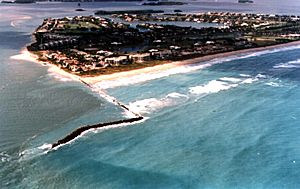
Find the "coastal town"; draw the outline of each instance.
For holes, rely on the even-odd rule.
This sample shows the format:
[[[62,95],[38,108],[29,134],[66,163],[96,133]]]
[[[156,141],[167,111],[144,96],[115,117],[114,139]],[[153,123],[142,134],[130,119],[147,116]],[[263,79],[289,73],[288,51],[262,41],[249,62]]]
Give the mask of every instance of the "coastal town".
[[[168,62],[183,60],[215,54],[234,51],[244,49],[274,45],[299,40],[300,38],[300,17],[287,15],[271,15],[223,12],[210,12],[194,14],[184,14],[180,13],[172,14],[166,14],[155,11],[147,10],[128,13],[120,11],[115,13],[111,11],[109,15],[102,11],[96,16],[82,16],[58,18],[47,18],[43,22],[34,32],[35,42],[28,46],[28,50],[39,56],[39,60],[53,63],[65,70],[80,75],[93,75],[106,74],[151,66]],[[209,23],[214,25],[207,27],[188,27],[177,24],[182,22],[186,23],[197,24]]]

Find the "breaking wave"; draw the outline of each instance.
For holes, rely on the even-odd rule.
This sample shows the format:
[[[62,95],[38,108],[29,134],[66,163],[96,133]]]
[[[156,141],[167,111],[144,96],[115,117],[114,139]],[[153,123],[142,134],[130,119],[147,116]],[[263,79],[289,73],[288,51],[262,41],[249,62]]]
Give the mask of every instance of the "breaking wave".
[[[62,76],[61,74],[53,73],[51,73],[47,74],[51,77],[63,82],[73,81],[74,80],[68,77]]]
[[[46,154],[54,150],[54,151],[57,150],[62,147],[70,144],[79,139],[83,137],[87,134],[92,132],[93,133],[98,133],[109,129],[125,127],[128,126],[133,125],[144,122],[145,121],[149,118],[145,117],[142,120],[131,123],[127,123],[117,124],[99,128],[95,128],[85,131],[78,136],[72,140],[66,143],[59,145],[54,148],[52,148],[52,144],[50,144],[46,143],[40,146],[29,149],[27,149],[19,153],[20,159],[23,160],[28,160],[33,158],[39,156]]]
[[[286,62],[288,63],[281,63],[274,66],[272,67],[276,69],[277,67],[277,69],[280,68],[288,68],[286,69],[293,68],[300,68],[300,59],[297,59],[297,60]]]
[[[278,87],[282,86],[278,83],[274,82],[270,82],[266,83],[266,85],[274,87]]]
[[[152,98],[140,100],[134,102],[130,102],[129,104],[129,108],[135,112],[142,114],[148,114],[161,109],[165,107],[173,106],[189,98],[187,95],[182,94],[173,92],[160,99],[156,98]]]
[[[187,73],[203,69],[210,67],[214,65],[241,59],[245,59],[253,57],[261,56],[265,54],[269,54],[284,51],[292,50],[296,49],[300,49],[300,45],[296,45],[298,46],[283,47],[275,49],[269,50],[265,50],[257,52],[248,53],[240,55],[231,56],[224,58],[216,58],[209,61],[202,62],[197,64],[189,65],[184,65],[171,68],[166,70],[160,71],[154,71],[151,73],[143,73],[131,76],[119,78],[107,81],[101,81],[95,84],[96,88],[106,89],[118,87],[122,86],[126,86],[134,84],[141,83],[151,80],[157,79],[183,73]],[[249,77],[249,75],[242,74],[239,76],[244,77]]]
[[[12,157],[5,152],[0,152],[0,158],[2,163],[10,161],[12,158]]]
[[[205,96],[209,94],[216,93],[233,88],[237,87],[244,84],[250,84],[257,81],[261,79],[266,79],[267,76],[260,74],[253,76],[247,75],[243,75],[243,77],[223,77],[218,79],[212,80],[207,83],[206,84],[192,87],[190,87],[187,94],[177,93],[175,92],[167,94],[164,98],[149,98],[132,102],[129,103],[128,107],[133,111],[142,114],[149,114],[153,112],[158,111],[166,107],[175,106],[187,100],[192,96],[197,95],[205,95]]]
[[[254,82],[259,80],[261,78],[266,78],[266,76],[261,74],[256,75],[258,76],[246,78],[242,78],[224,77],[217,80],[213,80],[208,82],[207,84],[203,85],[196,86],[192,87],[189,88],[189,92],[192,94],[204,94],[215,93],[237,87],[241,84],[250,84]]]
[[[213,80],[208,83],[209,84],[203,85],[192,87],[190,89],[190,93],[195,94],[203,94],[212,93],[216,93],[223,90],[227,90],[231,88],[236,87],[239,85],[237,84],[230,84],[226,82],[214,80]]]
[[[243,59],[247,58],[256,57],[267,54],[277,53],[278,52],[287,51],[291,50],[300,49],[300,45],[295,45],[293,46],[281,47],[269,50],[264,50],[252,53],[246,54],[247,55],[243,55],[239,58]]]
[[[224,77],[219,79],[223,81],[227,81],[231,82],[236,83],[241,81],[241,79],[237,78],[228,77]]]

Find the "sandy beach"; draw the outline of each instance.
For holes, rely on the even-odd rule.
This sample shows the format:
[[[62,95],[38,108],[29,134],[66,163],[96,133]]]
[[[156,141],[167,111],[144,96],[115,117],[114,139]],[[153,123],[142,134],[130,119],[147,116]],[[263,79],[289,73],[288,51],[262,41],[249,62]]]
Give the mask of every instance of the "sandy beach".
[[[300,41],[296,41],[294,42],[264,47],[262,47],[247,49],[240,50],[229,52],[222,53],[211,55],[190,59],[168,63],[151,67],[148,67],[140,69],[123,72],[110,74],[108,75],[103,75],[91,77],[82,77],[80,78],[90,84],[94,84],[102,81],[113,80],[130,77],[144,74],[155,73],[165,71],[179,66],[183,66],[191,64],[196,64],[214,59],[228,57],[238,55],[245,54],[262,51],[293,46],[300,45]]]
[[[89,84],[93,85],[100,82],[111,82],[115,80],[119,80],[119,81],[124,79],[128,81],[132,77],[136,77],[141,76],[142,78],[144,74],[155,74],[184,66],[192,64],[196,64],[196,63],[201,65],[201,62],[203,62],[215,59],[240,55],[269,50],[287,47],[300,45],[300,41],[293,42],[282,44],[270,46],[239,50],[235,51],[222,53],[211,55],[190,59],[168,63],[163,64],[150,67],[146,67],[144,68],[127,71],[116,73],[106,75],[92,76],[94,77],[80,76],[69,73],[50,63],[38,61],[37,56],[31,53],[26,49],[22,50],[21,54],[17,55],[11,57],[11,59],[29,61],[38,63],[49,66],[49,71],[71,79],[74,80],[79,81],[81,80]]]
[[[48,72],[57,74],[63,77],[74,80],[78,81],[82,78],[74,74],[72,74],[61,69],[57,66],[53,64],[47,62],[41,61],[38,60],[38,56],[30,52],[26,49],[26,48],[22,50],[20,54],[9,57],[14,60],[20,60],[33,62],[38,63],[44,66],[48,66],[49,67]]]

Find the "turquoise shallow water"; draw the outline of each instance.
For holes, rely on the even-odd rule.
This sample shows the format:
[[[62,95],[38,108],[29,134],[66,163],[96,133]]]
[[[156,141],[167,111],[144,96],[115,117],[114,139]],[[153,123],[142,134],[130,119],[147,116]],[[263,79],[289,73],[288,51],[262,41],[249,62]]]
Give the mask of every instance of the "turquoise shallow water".
[[[124,87],[124,82],[112,83],[106,89],[107,93],[127,104],[134,110],[148,117],[146,121],[134,125],[89,133],[70,144],[45,154],[38,147],[53,142],[81,125],[114,120],[124,117],[123,111],[80,84],[54,74],[45,67],[31,62],[11,60],[10,57],[18,53],[24,45],[30,42],[30,34],[45,16],[74,15],[73,4],[63,4],[58,8],[52,4],[47,10],[46,5],[1,6],[0,37],[0,153],[0,188],[273,188],[300,188],[300,165],[300,136],[299,123],[300,111],[299,106],[300,46],[292,47],[215,60],[198,65],[183,67],[157,76],[157,79],[138,83],[139,77],[130,80],[135,83]],[[97,4],[114,10],[118,6],[129,7],[129,3],[115,5],[107,4]],[[293,11],[287,5],[278,7],[278,12]],[[217,4],[206,4],[207,8],[214,9]],[[143,79],[153,77],[150,75],[143,75]],[[33,19],[22,19],[26,15]],[[164,74],[170,76],[158,78]],[[244,10],[243,6],[235,9]],[[168,75],[176,72],[181,74]],[[293,9],[298,4],[294,2]],[[20,153],[26,154],[20,157]]]

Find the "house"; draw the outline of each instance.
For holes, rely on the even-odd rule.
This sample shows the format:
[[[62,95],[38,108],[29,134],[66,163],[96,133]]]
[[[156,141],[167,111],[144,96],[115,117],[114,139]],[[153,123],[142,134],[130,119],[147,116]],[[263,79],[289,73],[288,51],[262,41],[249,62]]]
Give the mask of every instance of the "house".
[[[241,24],[242,27],[248,27],[249,25],[249,24],[244,22],[244,23]]]
[[[77,65],[71,65],[70,68],[71,71],[73,72],[77,72],[82,69]]]
[[[170,50],[164,50],[162,51],[152,52],[151,55],[152,58],[157,59],[165,59],[171,56],[172,56],[172,51]]]
[[[131,58],[133,61],[134,62],[139,62],[137,63],[146,61],[150,60],[150,53],[143,53],[141,54],[135,54],[131,56]]]
[[[169,48],[172,50],[178,50],[182,48],[178,46],[177,46],[170,46]]]
[[[110,56],[114,54],[113,52],[102,50],[98,51],[97,50],[96,54],[104,56]]]
[[[125,64],[129,63],[129,57],[127,56],[123,56],[125,55],[121,56],[113,57],[105,58],[105,63],[112,65],[113,65],[117,66],[121,64]]]
[[[213,41],[207,41],[206,44],[208,45],[216,43]]]

